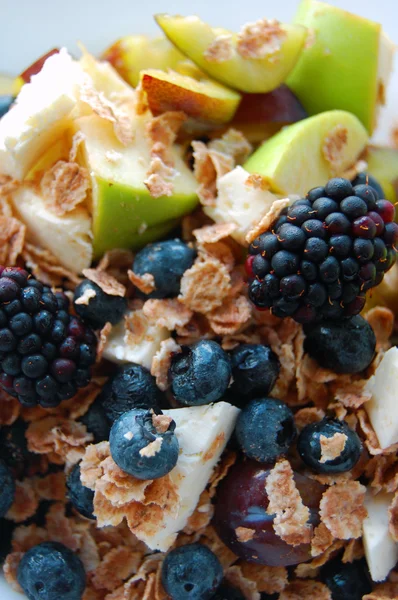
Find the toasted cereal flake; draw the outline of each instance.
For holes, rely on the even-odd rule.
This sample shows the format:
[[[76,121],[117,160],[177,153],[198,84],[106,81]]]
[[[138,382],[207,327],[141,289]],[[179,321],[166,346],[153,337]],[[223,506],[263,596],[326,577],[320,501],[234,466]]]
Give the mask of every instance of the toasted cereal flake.
[[[321,409],[314,407],[307,407],[299,410],[295,413],[294,417],[296,426],[299,432],[307,425],[321,421],[325,417],[325,412]]]
[[[268,180],[263,176],[257,173],[254,173],[249,175],[245,182],[245,185],[250,188],[259,189],[265,191],[270,189],[270,185]]]
[[[34,546],[48,540],[48,533],[45,529],[34,524],[30,524],[32,525],[26,526],[22,525],[15,528],[13,534],[12,543],[12,547],[13,551],[18,552],[25,552]]]
[[[320,463],[325,463],[332,460],[336,459],[343,452],[348,438],[345,434],[339,433],[335,433],[332,437],[328,437],[321,434],[320,438],[321,456],[319,460]]]
[[[236,230],[237,226],[235,223],[223,223],[219,224],[208,225],[204,226],[199,229],[194,229],[192,233],[198,242],[204,244],[217,242],[229,236]]]
[[[0,426],[10,425],[16,421],[20,414],[21,408],[19,401],[15,398],[7,394],[2,389],[0,392]]]
[[[84,141],[86,137],[81,131],[77,131],[73,136],[72,141],[72,145],[69,154],[69,162],[73,162],[76,160],[80,146]]]
[[[314,530],[314,534],[311,543],[311,556],[316,557],[322,554],[332,545],[334,541],[334,537],[325,524],[321,522]]]
[[[71,450],[75,449],[82,453],[87,443],[93,440],[93,435],[87,432],[85,425],[76,421],[55,416],[50,416],[31,423],[26,430],[26,437],[28,444],[28,449],[32,452],[39,454],[47,454],[50,461],[61,464],[67,460],[68,454]]]
[[[7,582],[12,588],[16,592],[23,594],[23,591],[18,582],[17,577],[17,573],[19,564],[23,556],[23,552],[11,552],[6,558],[3,567],[4,576]]]
[[[43,176],[40,184],[43,197],[49,209],[53,211],[57,215],[61,216],[75,209],[75,207],[86,199],[87,193],[90,186],[90,178],[87,170],[74,162],[67,162],[60,160],[47,170]]]
[[[221,63],[230,60],[234,54],[234,50],[232,42],[232,38],[231,34],[221,34],[216,37],[211,43],[205,51],[203,55],[205,59],[209,62],[214,63]]]
[[[342,162],[344,155],[344,151],[348,138],[348,133],[347,128],[339,124],[338,124],[325,136],[322,148],[322,155],[329,164],[333,174],[337,174],[342,169]]]
[[[81,536],[80,546],[78,554],[83,563],[83,565],[87,574],[91,574],[98,566],[100,562],[100,558],[99,549],[93,536],[88,530],[84,530],[86,531],[82,531]]]
[[[21,253],[25,263],[35,277],[43,283],[55,287],[65,287],[64,280],[73,287],[79,284],[81,280],[75,273],[59,265],[59,261],[49,250],[41,248],[25,241],[23,249]]]
[[[389,530],[392,537],[394,541],[398,542],[398,491],[396,491],[392,501],[389,508]]]
[[[156,157],[151,159],[150,165],[144,183],[153,198],[158,198],[164,196],[171,196],[173,192],[174,188],[173,180],[177,172],[171,167],[165,164],[159,157]]]
[[[371,392],[366,387],[367,381],[366,379],[352,380],[351,375],[339,378],[331,384],[330,388],[336,400],[342,403],[345,407],[357,409],[366,402],[370,400],[372,396]]]
[[[164,163],[169,166],[173,166],[173,159],[170,150],[175,141],[182,124],[186,121],[187,117],[182,111],[169,111],[153,118],[146,124],[146,133],[152,145],[151,154],[153,158],[158,157]]]
[[[224,577],[230,584],[240,590],[244,596],[248,600],[260,600],[261,596],[257,588],[256,582],[244,576],[242,569],[240,565],[234,565],[228,567],[224,573]]]
[[[81,540],[81,534],[74,526],[73,520],[66,517],[65,514],[65,506],[61,503],[53,503],[51,506],[46,516],[46,528],[50,540],[62,543],[73,551],[77,551],[79,549]]]
[[[148,320],[142,311],[133,311],[133,312],[126,314],[124,318],[125,324],[125,330],[124,343],[129,346],[133,346],[140,343],[144,338],[146,334],[148,326]]]
[[[342,563],[351,563],[364,557],[364,549],[362,539],[353,539],[348,542],[345,548],[342,558]]]
[[[1,198],[5,198],[12,194],[12,193],[18,189],[19,185],[20,185],[18,181],[14,180],[9,176],[0,174],[0,196]]]
[[[325,491],[320,502],[320,516],[322,521],[336,539],[347,539],[360,537],[362,533],[362,524],[367,515],[367,511],[364,505],[364,499],[367,488],[356,481],[349,481],[342,483],[338,483]]]
[[[381,449],[377,436],[369,420],[367,413],[364,409],[359,409],[356,414],[358,418],[360,427],[365,436],[365,444],[370,454],[375,456],[377,455],[384,454],[382,455],[395,454],[398,450],[398,442],[386,448]]]
[[[209,494],[211,498],[215,496],[217,487],[220,482],[225,478],[228,473],[229,469],[235,464],[237,458],[237,454],[232,451],[225,451],[220,460],[214,469],[209,482]]]
[[[128,277],[131,283],[143,293],[146,294],[150,294],[156,289],[154,276],[150,273],[144,273],[143,275],[139,275],[135,273],[129,269],[128,272]]]
[[[84,486],[85,486],[92,490],[95,490],[95,484],[97,480],[103,476],[103,470],[101,463],[110,456],[110,449],[108,441],[104,441],[97,444],[91,444],[86,447],[85,453],[80,464],[81,474],[81,480]]]
[[[220,306],[230,290],[231,284],[231,278],[226,267],[218,260],[204,256],[199,256],[192,267],[185,272],[181,280],[180,288],[181,292],[178,298],[185,306],[194,311],[205,314]]]
[[[286,33],[281,27],[279,22],[274,19],[261,19],[255,22],[245,24],[241,29],[238,35],[237,44],[237,52],[244,58],[259,59],[271,56],[274,60],[278,59],[276,55],[280,52],[282,43],[286,37]]]
[[[218,335],[230,335],[236,333],[246,324],[250,321],[252,313],[252,306],[246,296],[241,295],[233,298],[228,298],[223,302],[221,306],[208,313],[208,320],[213,331]]]
[[[146,447],[142,448],[139,452],[140,456],[145,457],[152,457],[156,455],[156,454],[160,452],[163,442],[163,438],[159,437],[156,437],[154,441],[149,443]]]
[[[126,249],[122,248],[115,248],[105,252],[97,266],[97,270],[106,270],[121,269],[126,270],[130,266],[133,261],[134,256],[131,250]]]
[[[217,195],[217,180],[234,168],[234,160],[231,156],[213,149],[209,149],[203,142],[193,140],[192,144],[194,161],[194,173],[199,185],[197,192],[201,204],[205,206],[213,206]]]
[[[89,268],[83,270],[83,275],[88,279],[100,287],[104,293],[109,295],[116,296],[124,297],[126,293],[126,288],[113,277],[103,270]]]
[[[156,379],[156,384],[160,390],[164,391],[169,387],[168,376],[168,371],[171,364],[171,360],[174,354],[181,352],[181,347],[175,342],[174,338],[170,337],[162,341],[158,350],[153,357],[151,365],[151,373]]]
[[[170,331],[174,331],[177,326],[183,327],[189,322],[193,315],[193,311],[181,304],[175,297],[171,299],[151,299],[146,301],[143,307],[143,313],[151,323],[155,323],[157,326],[166,328]]]
[[[36,513],[39,503],[39,499],[31,479],[27,479],[23,481],[15,481],[15,494],[13,503],[7,514],[7,519],[11,520],[17,523],[20,523],[31,517]]]
[[[245,578],[255,582],[258,591],[267,594],[271,594],[280,593],[285,588],[288,583],[288,574],[286,568],[282,567],[274,567],[250,563],[241,561],[240,566],[243,574]]]
[[[325,584],[311,580],[295,580],[290,583],[281,593],[278,600],[332,600],[332,596],[330,591]]]
[[[210,150],[214,150],[229,156],[233,158],[234,166],[243,164],[252,152],[253,148],[242,132],[233,128],[229,128],[222,136],[223,137],[211,140],[208,146]]]
[[[120,585],[130,576],[137,571],[142,558],[141,553],[131,552],[130,548],[126,546],[111,549],[105,556],[95,570],[92,579],[93,585],[99,589],[103,588],[112,591]]]
[[[0,263],[4,265],[13,266],[15,265],[18,257],[21,253],[24,245],[26,230],[26,226],[17,219],[13,217],[4,216],[0,216]]]
[[[201,495],[195,510],[189,518],[185,527],[184,528],[184,533],[191,535],[199,532],[205,529],[210,523],[214,513],[214,505],[212,504],[210,495],[208,491],[204,490]]]
[[[65,473],[61,471],[59,472],[49,473],[43,477],[39,477],[32,480],[35,490],[40,500],[57,501],[64,501],[66,493],[66,486]]]
[[[101,361],[103,353],[107,343],[113,327],[111,323],[109,322],[108,321],[100,331],[98,336],[99,338],[97,348],[97,358],[96,360],[98,364]]]
[[[304,579],[311,578],[316,578],[319,573],[319,569],[325,564],[341,550],[344,546],[344,541],[340,540],[335,540],[330,547],[327,548],[326,551],[309,562],[300,564],[296,567],[295,572],[296,576]]]
[[[234,268],[235,264],[235,257],[232,249],[230,245],[227,240],[213,243],[197,243],[198,252],[204,256],[218,260],[225,265],[227,269],[231,272]],[[234,295],[231,288],[230,296]]]
[[[95,298],[96,296],[96,291],[90,288],[86,288],[83,294],[74,301],[76,305],[83,305],[88,306],[91,299]]]
[[[248,244],[250,244],[261,234],[270,229],[272,225],[279,215],[282,210],[290,204],[289,198],[285,198],[283,199],[279,199],[274,201],[269,212],[264,215],[260,221],[248,232],[245,239]]]
[[[394,323],[394,314],[389,308],[378,306],[368,311],[364,316],[364,317],[372,327],[376,337],[376,351],[381,349],[386,350],[391,346],[390,339],[393,331]]]
[[[396,600],[398,597],[398,584],[395,582],[391,583],[384,583],[376,585],[374,589],[371,593],[364,596],[362,600]]]
[[[212,525],[209,525],[203,533],[200,538],[200,542],[204,544],[210,548],[216,555],[219,559],[224,569],[226,569],[236,562],[237,558],[235,554],[222,542]]]
[[[265,486],[269,501],[267,513],[271,515],[276,514],[273,523],[273,527],[277,535],[287,543],[294,546],[305,543],[309,543],[312,532],[312,527],[308,522],[310,515],[308,507],[303,504],[301,497],[295,483],[291,466],[288,460],[282,458],[271,470],[265,482]]]
[[[250,541],[254,538],[255,533],[255,529],[248,528],[244,527],[237,527],[235,530],[237,540],[240,542],[244,543]]]

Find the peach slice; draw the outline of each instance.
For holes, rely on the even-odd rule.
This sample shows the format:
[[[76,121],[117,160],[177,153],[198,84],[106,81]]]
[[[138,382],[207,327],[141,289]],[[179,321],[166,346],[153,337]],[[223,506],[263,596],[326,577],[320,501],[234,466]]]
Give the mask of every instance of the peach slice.
[[[111,63],[125,81],[134,87],[138,85],[140,78],[140,72],[145,69],[174,69],[179,62],[185,60],[185,57],[164,37],[151,38],[144,35],[130,35],[120,39],[104,51],[101,58]]]
[[[202,74],[200,79],[172,71],[167,72],[154,69],[141,71],[141,78],[142,86],[146,93],[150,109],[155,115],[172,110],[181,110],[191,118],[223,124],[231,121],[238,107],[241,98],[240,94],[210,79]]]

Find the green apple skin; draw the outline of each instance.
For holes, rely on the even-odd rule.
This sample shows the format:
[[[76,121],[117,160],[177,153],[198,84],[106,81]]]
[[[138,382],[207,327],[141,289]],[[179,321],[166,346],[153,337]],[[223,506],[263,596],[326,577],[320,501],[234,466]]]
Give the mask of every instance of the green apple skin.
[[[351,113],[336,110],[327,112],[305,119],[287,127],[272,137],[256,150],[243,166],[248,172],[261,174],[268,182],[272,191],[278,194],[299,194],[304,196],[311,188],[325,184],[331,177],[342,174],[345,170],[352,166],[366,146],[368,139],[367,133],[361,122]],[[325,158],[322,149],[326,139],[338,125],[345,128],[347,132],[347,138],[340,164],[341,173],[334,172],[331,165]]]
[[[294,22],[306,26],[310,30],[311,40],[303,50],[295,67],[288,77],[286,83],[291,88],[310,115],[334,109],[346,110],[356,115],[371,134],[375,126],[376,109],[378,90],[378,62],[381,28],[379,24],[316,0],[302,0]]]
[[[197,17],[192,16],[187,17],[164,15],[157,15],[155,18],[165,34],[174,45],[200,68],[217,81],[237,90],[250,93],[271,91],[283,83],[297,61],[304,45],[307,33],[306,29],[299,25],[281,25],[282,28],[287,34],[281,44],[281,49],[276,60],[274,55],[270,55],[263,58],[244,58],[235,51],[236,35],[226,30],[213,28]],[[231,36],[234,49],[233,55],[230,59],[220,62],[211,62],[206,59],[205,52],[212,43],[220,34]]]
[[[370,145],[367,150],[366,158],[368,165],[368,172],[379,182],[383,189],[386,197],[390,202],[395,203],[398,201],[398,149]]]

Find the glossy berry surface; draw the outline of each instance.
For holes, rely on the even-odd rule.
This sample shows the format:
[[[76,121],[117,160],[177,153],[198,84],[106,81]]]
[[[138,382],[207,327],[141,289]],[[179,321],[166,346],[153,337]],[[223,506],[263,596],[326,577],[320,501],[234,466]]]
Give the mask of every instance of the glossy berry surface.
[[[233,587],[227,583],[222,583],[217,590],[215,594],[211,596],[211,600],[245,600],[245,597],[241,591],[235,587]]]
[[[98,397],[98,401],[102,406],[110,423],[112,423],[124,413],[133,409],[143,408],[144,409],[158,409],[159,390],[156,385],[155,379],[146,368],[137,364],[130,364],[108,380]]]
[[[280,372],[280,366],[279,359],[269,346],[258,344],[241,344],[230,353],[233,382],[230,389],[232,393],[237,399],[241,398],[245,400],[262,396],[267,396],[273,387]]]
[[[340,319],[358,314],[364,305],[366,291],[379,284],[396,259],[396,244],[398,240],[398,226],[394,221],[394,205],[379,196],[379,192],[366,182],[353,184],[344,178],[333,178],[323,187],[308,191],[307,198],[296,201],[286,209],[267,231],[256,238],[249,247],[249,298],[259,308],[269,308],[274,315],[281,318],[288,316],[303,324],[328,319]],[[345,288],[345,283],[355,283],[355,296]],[[385,249],[385,255],[377,256],[382,245]],[[310,284],[318,284],[317,292],[310,288]]]
[[[155,290],[147,296],[151,298],[159,298],[174,297],[178,295],[180,290],[180,280],[185,271],[191,267],[194,261],[196,255],[195,251],[179,239],[173,239],[149,244],[139,252],[135,257],[132,269],[135,274],[140,275],[151,274],[154,278]]]
[[[10,469],[3,460],[0,460],[0,518],[5,516],[12,504],[14,500],[15,492],[15,484],[14,477]]]
[[[29,600],[81,600],[86,584],[86,577],[83,565],[79,557],[63,544],[56,542],[44,542],[28,550],[22,558],[17,570],[17,580]]]
[[[231,366],[229,356],[215,341],[202,340],[191,346],[182,346],[181,352],[173,355],[169,372],[169,379],[171,383],[171,390],[178,402],[187,406],[208,404],[221,399],[228,387],[231,377]]]
[[[136,409],[122,414],[114,423],[111,429],[109,441],[112,458],[122,470],[139,479],[156,479],[162,477],[171,471],[177,463],[179,451],[179,444],[174,432],[175,428],[175,422],[171,420],[166,431],[156,426],[155,416],[153,412],[140,409]]]
[[[2,268],[0,279],[0,385],[8,393],[18,398],[22,405],[30,407],[39,404],[45,408],[57,406],[61,401],[75,395],[79,387],[85,387],[91,379],[90,368],[96,358],[96,339],[92,331],[77,318],[69,313],[69,301],[63,292],[54,294],[49,287],[43,285],[24,270],[16,267]]]
[[[304,427],[299,436],[297,442],[297,448],[303,462],[311,469],[315,472],[329,474],[346,472],[351,470],[356,464],[361,456],[362,448],[362,444],[356,432],[349,428],[346,422],[335,419],[324,418],[319,422],[313,423]],[[327,460],[327,456],[323,456],[322,452],[321,439],[325,442],[324,438],[330,439],[337,434],[345,436],[343,447],[342,451],[335,458]]]
[[[213,596],[220,584],[223,578],[223,568],[217,556],[206,546],[197,543],[182,546],[171,551],[166,557],[163,563],[161,573],[162,583],[169,597],[175,600],[210,600]]]
[[[376,339],[372,328],[366,320],[359,315],[339,322],[327,321],[305,327],[304,350],[323,367],[341,374],[349,374],[358,373],[367,368],[373,359],[375,353]]]
[[[116,324],[122,319],[127,307],[127,299],[124,297],[107,294],[96,284],[85,278],[76,288],[74,294],[74,307],[76,312],[82,320],[93,329],[101,329],[108,321],[112,324]],[[85,295],[96,294],[83,303],[79,303],[79,300]]]
[[[371,593],[372,589],[372,585],[371,580],[365,559],[357,560],[350,563],[342,563],[339,557],[329,562],[321,569],[321,577],[329,589],[333,600],[361,600],[366,595]]]
[[[352,182],[353,186],[363,185],[367,185],[371,187],[376,193],[379,199],[384,198],[384,191],[382,187],[378,181],[371,175],[367,173],[359,173],[356,177]]]
[[[238,443],[245,455],[262,463],[272,462],[282,455],[287,453],[296,436],[296,429],[292,412],[286,404],[273,398],[252,399],[243,409],[238,416],[235,430]]]
[[[89,408],[85,414],[78,420],[85,425],[89,433],[93,434],[95,444],[109,439],[110,427],[110,423],[107,417],[104,409],[102,405],[97,399]]]
[[[265,482],[274,464],[263,465],[251,460],[246,460],[237,463],[232,467],[217,489],[215,515],[213,523],[223,542],[238,556],[247,561],[272,566],[285,566],[294,565],[309,560],[311,556],[309,543],[293,546],[286,543],[275,533],[273,526],[274,515],[268,515],[267,510],[269,502],[265,487]],[[304,503],[310,510],[310,523],[316,526],[319,522],[319,505],[324,489],[319,483],[300,474],[294,473],[295,482]],[[239,526],[254,530],[253,538],[246,541],[239,541],[236,531]]]
[[[94,495],[93,491],[82,484],[80,477],[81,470],[79,464],[76,464],[72,469],[69,474],[66,481],[67,492],[67,496],[75,509],[81,514],[88,519],[95,519],[93,514],[94,506],[93,508]]]

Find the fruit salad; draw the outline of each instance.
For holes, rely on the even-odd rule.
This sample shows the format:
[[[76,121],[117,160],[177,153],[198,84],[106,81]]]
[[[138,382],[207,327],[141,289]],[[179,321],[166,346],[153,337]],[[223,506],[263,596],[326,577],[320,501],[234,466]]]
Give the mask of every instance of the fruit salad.
[[[397,224],[394,211],[398,198],[398,148],[374,146],[371,141],[392,68],[394,46],[379,24],[316,0],[302,0],[292,24],[262,17],[234,32],[209,25],[196,16],[157,15],[159,38],[131,35],[118,40],[97,58],[81,45],[81,56],[72,56],[65,47],[52,49],[15,78],[0,77],[0,560],[7,583],[30,600],[390,600],[398,598],[398,424],[396,394],[398,375],[395,316],[398,312]]]

